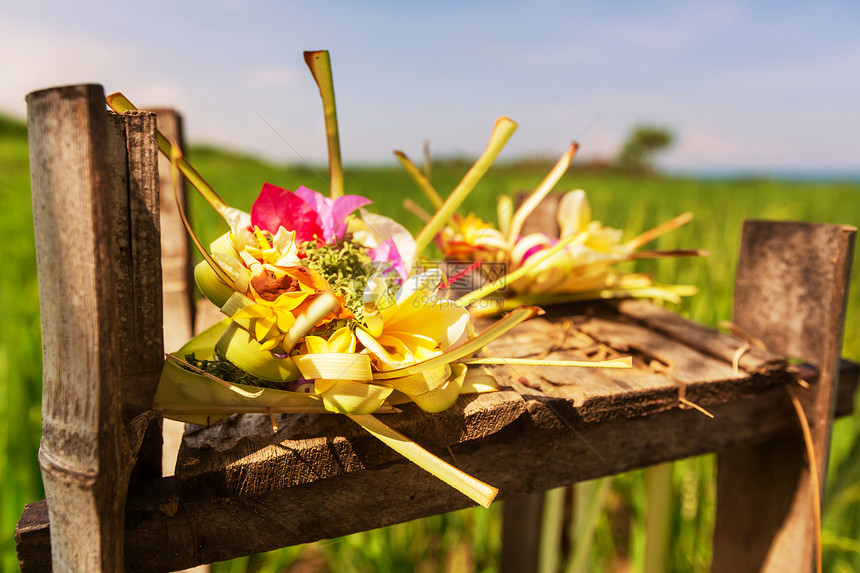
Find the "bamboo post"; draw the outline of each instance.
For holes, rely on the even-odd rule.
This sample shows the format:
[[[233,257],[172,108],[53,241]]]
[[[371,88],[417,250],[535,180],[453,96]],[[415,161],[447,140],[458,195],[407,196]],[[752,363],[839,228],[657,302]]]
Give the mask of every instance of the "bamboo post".
[[[107,115],[101,85],[76,85],[38,91],[27,94],[30,159],[43,344],[43,435],[39,455],[51,522],[51,556],[55,571],[115,571],[123,569],[124,510],[128,483],[142,431],[128,433],[122,416],[133,417],[149,407],[146,396],[154,390],[151,357],[160,346],[160,288],[150,294],[158,267],[147,245],[158,240],[157,209],[150,194],[158,189],[139,168],[150,152],[136,146],[154,128],[143,115],[129,122],[133,152],[129,158],[125,135],[125,121]],[[122,386],[140,386],[124,405]],[[131,424],[137,431],[146,428],[146,415]],[[137,329],[158,322],[158,334]],[[127,352],[124,344],[134,344],[135,352]]]
[[[810,422],[820,496],[825,482],[831,427],[839,377],[839,362],[844,324],[846,297],[856,229],[846,226],[747,221],[744,226],[735,290],[734,322],[765,343],[769,350],[805,360],[818,368],[818,380],[802,395],[806,418]],[[814,518],[815,498],[811,471],[806,461],[804,442],[796,435],[753,445],[741,445],[721,451],[718,458],[717,513],[712,571],[736,573],[750,571],[808,572],[815,569],[815,551],[818,538]]]

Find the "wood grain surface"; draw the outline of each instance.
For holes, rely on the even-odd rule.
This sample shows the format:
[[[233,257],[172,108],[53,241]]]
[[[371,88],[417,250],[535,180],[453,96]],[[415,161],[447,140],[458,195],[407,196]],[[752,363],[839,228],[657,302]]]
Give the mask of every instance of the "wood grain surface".
[[[798,391],[809,426],[817,465],[811,468],[801,437],[782,437],[759,444],[743,444],[722,450],[718,459],[717,517],[715,526],[713,572],[740,572],[753,571],[805,573],[816,570],[816,526],[813,512],[823,498],[831,427],[841,389],[848,381],[838,379],[846,298],[856,230],[852,227],[793,222],[745,221],[735,289],[734,321],[774,351],[808,361],[818,369],[817,383],[808,391]],[[814,492],[813,471],[820,489]]]
[[[453,408],[432,416],[413,406],[405,406],[402,414],[379,415],[381,420],[428,448],[442,448],[492,435],[527,412],[532,425],[542,428],[557,428],[560,415],[579,422],[598,423],[621,417],[637,417],[680,407],[682,397],[704,407],[753,396],[775,384],[782,384],[791,379],[786,362],[770,355],[767,361],[749,360],[737,374],[728,362],[689,347],[685,342],[650,330],[642,323],[603,304],[558,307],[543,317],[528,321],[486,348],[484,356],[581,360],[595,360],[632,354],[635,367],[631,370],[521,366],[494,366],[488,368],[506,390],[492,394],[462,397]],[[178,488],[186,496],[252,494],[322,479],[394,460],[398,456],[343,417],[323,414],[277,415],[278,431],[275,435],[266,415],[238,415],[212,427],[188,427],[176,470]],[[743,343],[725,334],[709,332],[722,348],[737,348]],[[363,453],[360,459],[355,453],[359,448]]]
[[[162,322],[162,312],[159,186],[157,166],[157,148],[155,144],[156,118],[152,112],[132,112],[120,115],[109,112],[108,120],[114,127],[109,133],[123,135],[110,143],[115,147],[112,174],[116,191],[113,197],[115,246],[114,254],[117,274],[117,301],[119,328],[122,415],[125,424],[151,409],[163,363],[164,348]],[[147,428],[132,474],[133,480],[161,477],[162,440],[160,419],[156,419]]]

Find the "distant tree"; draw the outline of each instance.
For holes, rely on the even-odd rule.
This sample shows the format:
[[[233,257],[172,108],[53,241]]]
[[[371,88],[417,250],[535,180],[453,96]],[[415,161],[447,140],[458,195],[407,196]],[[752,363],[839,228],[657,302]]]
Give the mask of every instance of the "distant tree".
[[[674,135],[668,128],[650,125],[640,125],[634,127],[617,158],[616,162],[621,168],[649,171],[653,169],[654,155],[669,148],[674,141]]]

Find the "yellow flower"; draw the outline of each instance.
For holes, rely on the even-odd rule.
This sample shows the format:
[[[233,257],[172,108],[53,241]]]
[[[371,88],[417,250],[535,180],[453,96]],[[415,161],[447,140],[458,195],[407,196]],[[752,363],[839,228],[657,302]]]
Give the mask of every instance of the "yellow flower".
[[[254,227],[254,233],[257,239],[257,243],[244,246],[242,252],[253,258],[249,265],[250,268],[255,262],[280,266],[297,265],[299,261],[297,254],[298,250],[295,239],[295,231],[287,231],[284,227],[280,227],[277,233],[269,241],[265,233],[259,227]]]
[[[628,244],[622,243],[622,230],[602,226],[601,222],[591,220],[591,210],[584,191],[576,190],[566,194],[559,203],[558,216],[561,239],[575,234],[575,240],[559,252],[544,261],[526,276],[514,282],[511,286],[516,292],[532,294],[557,293],[570,293],[594,290],[613,285],[618,274],[611,266],[627,257],[632,249]],[[529,258],[552,246],[556,241],[539,232],[518,239],[511,252],[511,264],[514,270],[524,265]]]
[[[282,226],[276,235],[268,236],[258,229],[253,233],[246,228],[238,229],[226,233],[210,244],[210,251],[213,259],[229,277],[233,287],[226,285],[207,264],[201,263],[195,270],[195,278],[203,294],[218,307],[222,306],[234,291],[244,295],[249,295],[249,282],[253,273],[259,269],[261,265],[288,266],[299,265],[294,231],[286,231]]]
[[[308,297],[314,294],[313,290],[306,287],[292,292],[284,292],[272,301],[260,299],[255,303],[244,307],[233,314],[231,318],[249,331],[260,344],[262,350],[273,350],[281,345],[287,333],[296,321],[296,309],[305,302]]]
[[[233,320],[251,333],[264,350],[271,350],[281,346],[289,330],[295,322],[296,317],[304,313],[315,299],[323,292],[333,293],[331,287],[318,273],[307,267],[280,267],[268,264],[256,264],[249,280],[249,294],[254,303],[244,307],[232,315]],[[353,317],[352,313],[344,307],[342,297],[335,295],[337,302],[335,310],[324,317],[317,325],[322,325],[333,320]]]
[[[317,336],[309,335],[304,338],[305,345],[308,353],[351,353],[355,352],[356,346],[356,337],[349,327],[343,327],[335,331],[327,340]]]
[[[501,232],[485,221],[471,213],[464,218],[454,214],[451,224],[443,228],[439,236],[440,245],[446,257],[454,260],[475,261],[479,260],[488,261],[502,261],[506,259],[508,247],[507,242]]]
[[[440,354],[462,337],[469,320],[468,311],[453,301],[438,298],[435,293],[442,279],[442,273],[436,268],[412,277],[392,297],[382,275],[375,275],[370,278],[364,296],[366,326],[357,328],[356,335],[371,356],[377,371],[391,370],[426,360]]]

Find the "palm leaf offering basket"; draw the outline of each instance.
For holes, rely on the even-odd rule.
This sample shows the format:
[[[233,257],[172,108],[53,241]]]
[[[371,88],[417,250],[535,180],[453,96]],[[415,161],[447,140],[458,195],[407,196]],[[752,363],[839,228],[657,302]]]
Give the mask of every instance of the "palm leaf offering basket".
[[[620,232],[592,220],[583,191],[567,193],[559,206],[560,239],[534,234],[519,236],[526,217],[545,198],[570,165],[577,146],[572,145],[536,189],[515,211],[510,199],[500,199],[498,227],[456,212],[516,129],[516,124],[504,116],[497,121],[486,149],[446,200],[400,151],[398,157],[437,210],[414,239],[402,224],[364,208],[371,202],[362,196],[345,194],[329,53],[305,52],[305,59],[321,91],[328,137],[330,192],[327,196],[302,186],[292,192],[266,182],[249,213],[227,205],[185,158],[177,145],[158,133],[158,149],[171,160],[175,177],[182,173],[230,227],[206,249],[182,214],[188,232],[204,260],[194,269],[199,290],[227,316],[166,358],[154,404],[164,417],[207,426],[236,413],[267,414],[275,427],[275,413],[330,413],[348,416],[373,436],[482,505],[489,506],[498,491],[446,463],[382,422],[384,415],[409,402],[431,414],[448,409],[463,394],[495,391],[498,384],[483,364],[528,364],[580,367],[631,368],[630,358],[590,362],[474,358],[481,348],[542,311],[534,305],[585,299],[639,296],[672,300],[695,291],[692,287],[653,285],[647,276],[618,274],[613,265],[634,258],[697,255],[697,251],[636,251],[652,239],[691,220],[688,213],[625,243]],[[434,240],[448,260],[504,263],[510,271],[455,299],[449,298],[450,277],[421,257]],[[480,333],[472,322],[478,300],[485,312],[507,313]],[[110,107],[120,113],[137,109],[119,92],[107,97]],[[512,296],[497,296],[505,284]]]

